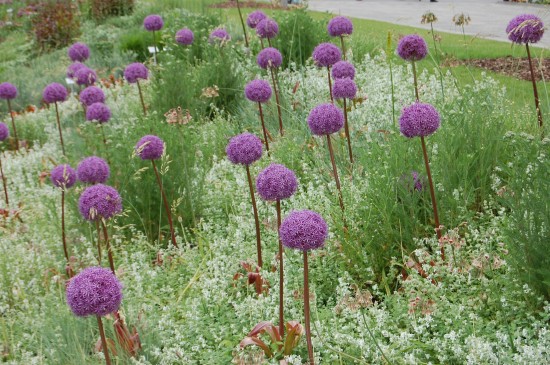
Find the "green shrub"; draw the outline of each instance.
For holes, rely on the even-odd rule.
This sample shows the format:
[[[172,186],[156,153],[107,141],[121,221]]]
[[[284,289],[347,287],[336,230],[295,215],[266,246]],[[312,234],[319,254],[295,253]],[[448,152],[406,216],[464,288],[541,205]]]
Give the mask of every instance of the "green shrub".
[[[67,46],[72,43],[75,38],[79,35],[80,30],[79,15],[78,8],[72,1],[65,0],[59,1],[49,1],[41,3],[37,8],[37,13],[32,19],[32,30],[36,43],[42,52]]]
[[[90,14],[92,18],[98,20],[102,20],[108,17],[115,16],[119,16],[131,14],[134,8],[134,0],[89,0],[89,8]]]
[[[140,31],[135,31],[126,33],[121,36],[120,41],[120,47],[123,52],[132,52],[135,54],[137,61],[143,62],[147,60],[150,56],[148,49],[149,46],[152,46],[152,35],[142,30]],[[161,47],[159,44],[158,46],[160,49]]]

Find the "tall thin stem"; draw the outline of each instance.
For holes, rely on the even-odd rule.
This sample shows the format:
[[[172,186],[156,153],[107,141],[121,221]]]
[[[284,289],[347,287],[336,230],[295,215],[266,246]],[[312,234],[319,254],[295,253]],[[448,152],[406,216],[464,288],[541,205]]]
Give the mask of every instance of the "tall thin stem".
[[[419,98],[418,84],[417,79],[416,64],[414,60],[412,62],[413,75],[414,81],[414,85],[416,101],[417,101],[421,100]]]
[[[239,2],[239,0],[236,0],[238,12],[239,14],[240,20],[243,30],[245,40],[245,44],[248,49],[249,46],[246,29],[243,18]]]
[[[6,203],[6,204],[9,208],[9,199],[8,195],[6,178],[4,173],[3,170],[1,159],[1,156],[0,158],[0,174],[2,179],[4,192]]]
[[[11,119],[13,131],[14,133],[14,137],[16,141],[16,150],[19,150],[19,141],[16,128],[14,117],[12,110],[11,103],[10,99],[7,99],[8,109]]]
[[[304,311],[306,331],[306,339],[308,351],[309,359],[309,365],[314,365],[314,356],[312,343],[311,336],[310,311],[310,304],[309,289],[308,266],[308,251],[303,251],[304,278]]]
[[[275,95],[278,114],[279,125],[280,135],[283,136],[284,134],[282,118],[281,106],[280,104],[279,91],[275,77],[274,70],[271,66],[270,69],[272,80]]]
[[[249,187],[254,216],[255,222],[256,237],[257,249],[257,255],[258,265],[260,268],[263,266],[262,255],[261,241],[260,230],[260,226],[257,208],[253,185],[249,165],[245,165],[246,169]]]
[[[433,22],[430,22],[431,32],[434,45],[434,48],[436,55],[437,68],[440,76],[440,84],[443,100],[444,98],[444,93],[443,78],[443,74],[441,70],[441,62],[440,55],[438,51],[437,44],[436,40],[433,26]]]
[[[541,109],[540,108],[538,92],[536,83],[534,70],[531,56],[530,49],[528,43],[526,43],[526,47],[528,58],[530,70],[535,102],[535,106],[537,111],[539,127],[542,129],[543,125],[543,121]]]
[[[62,131],[60,123],[60,119],[59,114],[57,102],[55,102],[55,107],[57,123],[59,131],[61,147],[62,147],[62,152],[65,157],[65,149],[63,140]]]
[[[271,41],[269,37],[268,36],[267,40],[269,47],[272,47]]]
[[[178,247],[175,236],[175,232],[174,231],[172,218],[171,211],[163,188],[161,179],[155,163],[154,160],[151,160],[153,167],[157,180],[161,193],[164,205],[168,220],[169,224],[170,231],[172,244],[176,247]]]
[[[261,102],[258,102],[259,111],[261,122],[264,138],[266,146],[267,153],[269,154],[269,143],[267,135],[267,131],[265,126],[263,112]]]
[[[66,240],[65,219],[65,191],[66,190],[62,189],[61,202],[61,214],[62,212],[61,220],[62,240],[64,253],[67,263],[68,265],[69,263],[69,257],[67,245]]]
[[[142,90],[139,81],[140,80],[136,80],[136,81],[138,88],[140,99],[141,102],[144,115],[145,117],[147,114],[146,104],[145,106]]]
[[[260,40],[262,50],[265,49],[264,42],[263,44],[263,40],[261,37]]]
[[[340,182],[336,165],[334,155],[331,139],[330,135],[327,135],[327,139],[329,152],[335,180],[337,189],[338,189],[338,194],[340,206],[342,211],[344,211],[344,206],[342,194],[341,189]]]
[[[278,243],[279,247],[279,307],[279,332],[282,339],[284,336],[284,328],[285,330],[284,321],[284,285],[284,275],[283,254],[284,252],[279,232],[281,224],[281,207],[280,200],[276,200],[277,220]]]
[[[111,362],[108,350],[107,343],[103,326],[101,317],[96,315],[100,334],[103,350],[106,362],[107,365],[111,365]]]
[[[340,35],[341,45],[343,57],[344,62],[346,59],[346,52],[344,39],[343,35]]]
[[[157,53],[156,38],[156,34],[154,30],[153,32],[153,44],[154,50],[153,55],[154,53],[154,63],[156,66],[157,62]]]
[[[99,219],[95,221],[96,226],[97,238],[98,257],[98,264],[101,265],[102,258],[101,241],[101,235]]]
[[[345,129],[345,133],[347,141],[349,157],[350,159],[350,163],[353,164],[354,162],[351,144],[350,134],[349,130],[348,117],[346,99],[345,97],[343,100],[343,105],[345,122],[344,125]]]
[[[327,73],[328,77],[329,91],[331,102],[332,103],[334,104],[334,101],[332,91],[332,84],[330,70],[330,66],[327,66]]]
[[[106,247],[108,255],[109,264],[112,271],[115,276],[116,274],[114,262],[114,261],[112,253],[112,249],[111,247],[107,229],[105,222],[101,219],[101,224],[103,229],[103,233],[104,239],[106,243]]]

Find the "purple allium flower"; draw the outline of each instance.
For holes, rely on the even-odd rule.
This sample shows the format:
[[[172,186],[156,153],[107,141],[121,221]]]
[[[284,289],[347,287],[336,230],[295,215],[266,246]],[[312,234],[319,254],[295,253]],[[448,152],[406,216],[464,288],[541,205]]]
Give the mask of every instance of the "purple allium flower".
[[[211,32],[209,36],[209,43],[214,44],[218,44],[222,45],[226,43],[231,40],[231,36],[228,33],[224,28],[217,28]]]
[[[410,138],[417,137],[425,137],[435,132],[440,127],[440,116],[436,109],[431,105],[418,102],[403,108],[399,121],[401,133],[406,137]]]
[[[81,103],[87,106],[89,106],[95,103],[104,103],[105,101],[105,95],[103,91],[98,87],[94,86],[90,86],[85,88],[85,89],[81,91],[79,96]]]
[[[316,65],[320,67],[328,67],[333,65],[341,60],[341,52],[338,47],[331,43],[320,43],[314,50],[312,56]]]
[[[357,91],[357,87],[353,79],[347,78],[341,78],[339,79],[335,79],[332,91],[334,98],[339,99],[345,98],[350,99],[354,99],[356,95]]]
[[[299,211],[292,211],[283,221],[279,231],[282,244],[286,247],[306,251],[323,247],[328,234],[328,228],[326,223],[322,217],[316,212],[308,210],[303,210]]]
[[[309,127],[313,134],[318,135],[328,135],[338,131],[344,126],[344,116],[341,110],[332,104],[328,103],[326,104],[321,104],[312,109],[307,119]]]
[[[262,154],[262,143],[260,139],[253,134],[248,133],[245,133],[232,137],[226,148],[226,152],[229,159],[232,163],[237,164],[249,165],[261,158]]]
[[[138,62],[139,63],[133,63],[127,66],[124,71],[124,78],[130,83],[135,83],[140,79],[147,79],[148,77],[148,70],[143,64]]]
[[[2,123],[0,123],[0,142],[6,140],[9,136],[9,130],[6,124]]]
[[[68,50],[68,55],[72,62],[81,62],[85,61],[89,58],[90,54],[90,51],[87,45],[83,43],[79,42],[77,42],[72,45]]]
[[[66,75],[68,78],[73,79],[76,77],[76,72],[82,68],[82,67],[86,67],[85,65],[79,62],[75,62],[68,66],[67,70]]]
[[[97,75],[95,71],[85,66],[81,66],[74,74],[75,79],[76,77],[76,83],[80,85],[87,85],[85,86],[93,85],[97,79]]]
[[[8,82],[5,82],[0,84],[0,99],[14,99],[18,95],[18,91],[15,85],[12,84]]]
[[[345,35],[351,35],[353,32],[353,25],[350,19],[342,16],[337,16],[330,20],[327,27],[328,32],[330,36],[335,37],[339,37]]]
[[[100,267],[88,267],[69,281],[66,291],[67,302],[73,313],[77,316],[83,317],[88,315],[103,316],[118,310],[122,300],[122,285],[113,273],[108,269]]]
[[[398,55],[403,59],[409,61],[417,61],[421,60],[426,57],[428,52],[428,48],[426,43],[424,39],[420,36],[415,34],[410,34],[412,35],[407,35],[400,39],[398,44],[397,51]]]
[[[267,18],[267,15],[263,12],[259,10],[253,11],[255,12],[250,13],[246,20],[247,24],[250,28],[256,28],[259,22]]]
[[[512,19],[505,30],[508,35],[508,38],[513,42],[518,44],[535,43],[541,39],[544,33],[544,24],[540,18],[531,14],[522,14]]]
[[[194,39],[194,34],[191,30],[187,28],[180,29],[182,30],[177,31],[175,38],[176,42],[181,45],[190,45],[193,43]]]
[[[71,166],[67,164],[63,164],[57,166],[51,171],[50,178],[53,185],[63,189],[72,187],[75,183],[77,178],[77,174],[75,170]]]
[[[263,69],[267,69],[268,67],[277,68],[282,64],[282,55],[277,49],[272,47],[268,47],[259,52],[257,58],[257,62],[259,66]]]
[[[285,199],[291,197],[295,192],[297,188],[297,181],[296,176],[293,171],[281,164],[276,164],[272,163],[258,174],[256,181],[256,187],[258,192],[262,199],[269,201],[273,201]]]
[[[90,184],[95,184],[99,183],[102,184],[106,182],[110,175],[110,170],[109,166],[105,160],[101,158],[94,156],[90,156],[80,161],[77,167],[77,177],[79,181]]]
[[[109,186],[101,184],[97,184],[88,187],[83,191],[79,199],[79,210],[83,218],[89,221],[94,221],[102,219],[108,219],[121,212],[122,212],[122,207],[121,198],[117,190]]]
[[[337,61],[332,67],[331,71],[333,79],[347,78],[354,79],[355,75],[355,67],[350,62],[346,61]]]
[[[143,160],[155,160],[161,158],[164,151],[164,144],[163,140],[158,137],[154,135],[146,135],[140,139],[137,143],[135,147],[136,154]]]
[[[256,79],[248,83],[245,87],[245,95],[250,101],[264,103],[268,101],[272,95],[272,90],[269,82],[260,79]]]
[[[44,101],[48,104],[58,102],[62,102],[66,100],[68,95],[67,89],[63,85],[54,82],[46,86],[43,91],[43,97]]]
[[[163,21],[162,17],[158,15],[152,14],[153,15],[149,15],[144,19],[143,23],[144,27],[147,31],[158,31],[162,29],[163,27]]]
[[[420,192],[422,192],[425,184],[426,184],[425,178],[421,177],[417,171],[412,171],[408,174],[406,174],[401,177],[400,180],[406,189],[412,192],[414,190]]]
[[[108,106],[100,102],[89,105],[86,110],[86,119],[89,121],[96,121],[100,123],[104,123],[108,122],[111,117],[111,112]]]
[[[279,27],[276,21],[272,19],[268,18],[266,18],[257,23],[256,30],[257,35],[261,38],[266,38],[270,39],[276,37],[279,31]]]

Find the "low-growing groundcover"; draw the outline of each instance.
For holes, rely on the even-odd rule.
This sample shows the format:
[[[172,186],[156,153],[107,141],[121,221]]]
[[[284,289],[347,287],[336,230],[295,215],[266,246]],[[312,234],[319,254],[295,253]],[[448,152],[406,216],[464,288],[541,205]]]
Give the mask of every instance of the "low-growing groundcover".
[[[393,104],[387,55],[382,53],[360,59],[348,58],[356,67],[357,97],[349,102],[348,115],[355,162],[351,167],[344,132],[331,135],[341,182],[342,213],[325,139],[313,137],[306,120],[314,106],[329,102],[326,68],[318,69],[310,58],[303,67],[293,65],[278,72],[285,137],[273,133],[270,151],[249,167],[254,177],[272,163],[282,164],[296,173],[297,191],[281,205],[283,217],[296,210],[314,210],[325,219],[329,232],[324,247],[309,253],[311,334],[316,363],[327,364],[541,364],[550,362],[550,310],[547,280],[548,209],[548,138],[541,139],[532,105],[525,106],[522,114],[511,113],[506,90],[489,78],[457,90],[451,74],[443,75],[444,98],[439,78],[424,72],[417,76],[421,101],[435,106],[441,116],[441,127],[430,137],[428,147],[443,233],[437,242],[427,184],[408,178],[424,168],[419,142],[402,137],[393,116],[415,101],[411,66],[393,65]],[[253,79],[273,80],[235,40],[222,49],[204,48],[208,58],[198,61],[195,71],[231,67],[237,90],[228,90],[173,65],[189,65],[175,42],[158,55],[159,67],[147,62],[151,80],[142,80],[145,104],[159,102],[157,93],[176,76],[194,82],[195,95],[197,108],[185,113],[186,105],[170,105],[175,114],[162,115],[157,103],[145,117],[136,87],[119,81],[97,84],[104,92],[113,116],[103,127],[106,144],[98,126],[85,121],[81,104],[73,92],[58,108],[65,138],[66,161],[62,156],[54,107],[16,116],[21,140],[39,134],[29,150],[3,152],[2,161],[11,201],[0,216],[0,339],[2,361],[9,364],[104,364],[95,318],[75,318],[66,303],[66,262],[61,238],[60,193],[44,178],[55,165],[67,162],[74,166],[85,157],[99,156],[107,160],[112,172],[105,183],[118,189],[124,213],[109,220],[110,240],[123,297],[120,313],[130,328],[136,328],[142,347],[134,358],[128,356],[115,337],[112,314],[102,318],[107,338],[115,342],[108,350],[115,364],[261,364],[262,352],[255,346],[240,350],[239,342],[261,321],[278,322],[279,307],[278,237],[276,203],[257,199],[264,261],[259,273],[269,286],[259,294],[239,276],[241,261],[256,264],[256,236],[246,169],[231,163],[224,151],[230,138],[246,131],[262,137],[257,105],[245,99],[243,86]],[[80,183],[65,192],[65,231],[75,272],[97,265],[96,230],[80,217],[77,201],[86,187]],[[284,319],[304,324],[303,255],[284,250]],[[133,154],[137,140],[150,133],[162,138],[166,147],[156,164],[171,206],[178,247],[172,246],[162,198],[150,166]],[[272,99],[263,106],[266,128],[274,132],[280,127],[277,107]],[[289,364],[303,364],[309,359],[305,337],[286,359]],[[206,32],[196,32],[198,45],[209,47]],[[181,29],[185,25],[166,19],[166,29]],[[446,260],[439,255],[441,243],[445,246]]]

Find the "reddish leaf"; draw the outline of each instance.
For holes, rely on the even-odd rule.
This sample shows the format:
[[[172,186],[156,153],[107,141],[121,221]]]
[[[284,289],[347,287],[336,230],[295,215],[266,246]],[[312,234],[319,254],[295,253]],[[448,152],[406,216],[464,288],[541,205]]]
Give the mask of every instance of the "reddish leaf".
[[[241,341],[240,346],[242,348],[252,345],[260,347],[263,351],[266,357],[270,358],[274,355],[273,354],[270,348],[260,339],[256,337],[246,337]]]

